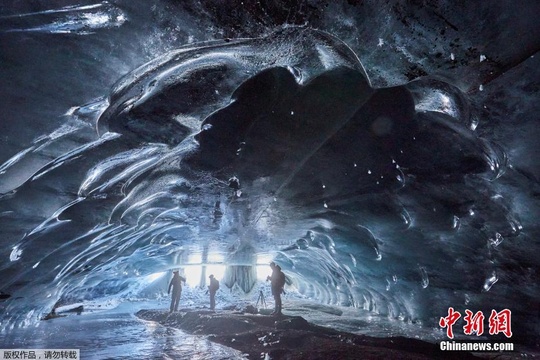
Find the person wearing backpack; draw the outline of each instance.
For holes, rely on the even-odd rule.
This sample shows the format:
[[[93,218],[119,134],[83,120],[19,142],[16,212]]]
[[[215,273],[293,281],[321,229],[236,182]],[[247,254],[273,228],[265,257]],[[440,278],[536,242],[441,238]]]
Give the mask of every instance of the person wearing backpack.
[[[210,309],[213,310],[215,309],[215,295],[217,291],[219,288],[219,281],[215,278],[213,274],[209,276],[210,280],[210,283],[208,287],[208,291],[210,296]]]
[[[270,280],[271,282],[271,289],[275,302],[275,309],[272,315],[282,315],[282,305],[281,294],[285,291],[283,290],[285,283],[285,274],[281,270],[280,266],[272,262],[270,266],[272,270],[272,275],[267,277],[267,281]]]

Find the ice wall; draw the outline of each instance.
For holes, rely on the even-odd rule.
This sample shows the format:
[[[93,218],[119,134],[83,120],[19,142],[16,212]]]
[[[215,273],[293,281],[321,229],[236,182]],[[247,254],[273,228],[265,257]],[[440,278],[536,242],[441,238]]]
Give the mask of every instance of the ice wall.
[[[348,44],[327,32],[305,27],[286,27],[263,36],[192,43],[169,51],[164,46],[139,67],[140,59],[121,62],[125,74],[115,74],[115,84],[103,89],[91,84],[93,100],[65,107],[61,125],[36,137],[30,145],[9,153],[0,167],[1,184],[0,225],[4,232],[1,250],[2,291],[13,296],[2,303],[4,310],[3,327],[34,322],[57,303],[93,300],[111,296],[134,297],[149,283],[152,275],[193,262],[192,257],[205,249],[230,266],[224,283],[247,291],[253,287],[257,254],[270,252],[289,276],[291,288],[324,303],[360,307],[398,319],[431,324],[451,306],[460,304],[489,312],[493,308],[509,307],[523,320],[538,297],[537,263],[532,256],[539,243],[527,235],[538,207],[525,191],[535,177],[511,167],[514,148],[504,149],[504,137],[481,129],[492,120],[463,88],[463,82],[430,75],[408,82],[388,81],[391,87],[374,86],[368,75],[378,68],[371,57],[365,67]],[[134,8],[103,3],[48,12],[24,12],[22,16],[9,15],[10,27],[2,28],[4,37],[22,33],[57,34],[51,27],[62,15],[73,36],[90,37],[86,22],[69,24],[69,20],[109,14],[109,25],[98,28],[127,36]],[[105,64],[94,72],[103,80],[114,66]],[[28,127],[21,127],[20,139],[27,136]],[[522,322],[525,333],[535,326]],[[27,16],[32,26],[19,23]]]

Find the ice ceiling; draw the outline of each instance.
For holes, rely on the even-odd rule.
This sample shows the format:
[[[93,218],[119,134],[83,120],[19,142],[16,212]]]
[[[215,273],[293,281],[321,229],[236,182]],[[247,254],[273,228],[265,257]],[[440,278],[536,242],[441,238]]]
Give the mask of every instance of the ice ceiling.
[[[2,137],[0,159],[1,292],[10,296],[3,304],[3,327],[30,323],[58,302],[93,300],[108,296],[135,296],[157,273],[188,264],[196,254],[200,262],[227,264],[224,284],[250,291],[256,281],[253,266],[274,257],[300,293],[325,303],[360,307],[398,319],[434,324],[449,306],[483,310],[510,308],[514,315],[514,333],[525,342],[537,337],[539,312],[538,253],[539,186],[537,105],[539,28],[530,17],[538,6],[530,4],[518,9],[510,1],[453,8],[441,1],[333,2],[297,1],[284,8],[277,3],[157,2],[152,5],[120,1],[98,3],[57,1],[23,5],[13,0],[0,6]]]

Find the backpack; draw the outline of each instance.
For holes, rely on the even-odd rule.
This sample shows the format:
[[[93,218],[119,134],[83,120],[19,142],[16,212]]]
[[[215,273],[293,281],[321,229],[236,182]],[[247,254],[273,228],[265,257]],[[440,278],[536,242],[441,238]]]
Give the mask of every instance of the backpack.
[[[217,291],[219,288],[219,282],[216,278],[212,279],[211,284],[210,282],[209,290],[213,291]]]
[[[277,283],[280,288],[283,288],[286,282],[286,278],[285,274],[281,271],[280,270],[278,277],[278,283]]]

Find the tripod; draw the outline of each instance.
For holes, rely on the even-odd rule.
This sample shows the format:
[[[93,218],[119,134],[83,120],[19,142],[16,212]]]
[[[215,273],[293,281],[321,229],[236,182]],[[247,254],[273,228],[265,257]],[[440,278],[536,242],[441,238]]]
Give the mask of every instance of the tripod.
[[[266,303],[264,295],[262,290],[260,290],[259,293],[258,299],[256,303],[256,306],[257,308],[260,301],[262,307],[263,305],[266,310]]]

